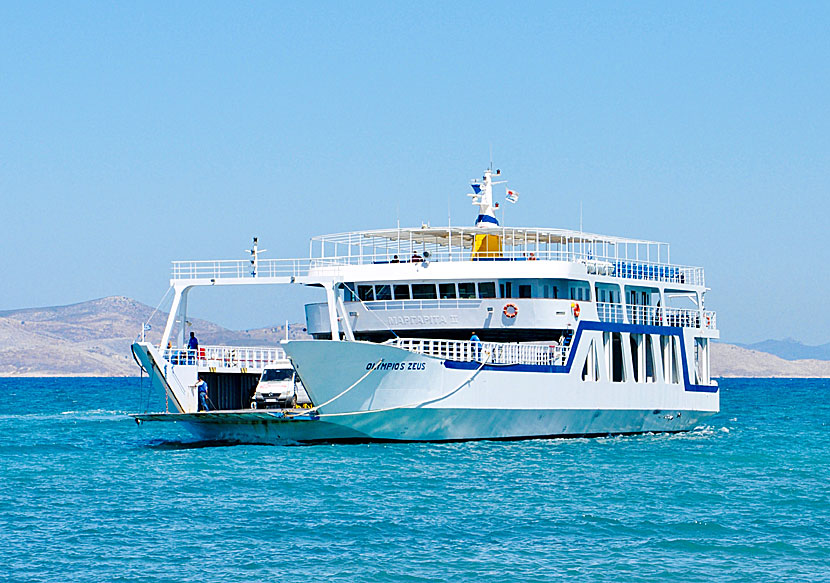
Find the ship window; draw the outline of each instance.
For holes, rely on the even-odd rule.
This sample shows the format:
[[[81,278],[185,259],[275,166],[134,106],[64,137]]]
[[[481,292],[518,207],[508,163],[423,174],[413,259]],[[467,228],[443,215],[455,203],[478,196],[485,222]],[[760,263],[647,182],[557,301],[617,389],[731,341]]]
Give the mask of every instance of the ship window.
[[[373,287],[370,285],[358,285],[358,296],[361,301],[374,301],[374,296]]]
[[[435,284],[431,283],[429,284],[412,284],[412,295],[413,299],[436,299],[436,288]]]
[[[343,291],[343,297],[345,302],[352,302],[357,300],[354,293],[354,283],[347,283],[345,284],[340,284],[340,287]]]
[[[392,294],[390,285],[375,285],[375,296],[378,301],[388,300],[392,300]]]
[[[394,290],[394,298],[397,300],[405,300],[410,299],[410,294],[409,285],[405,284],[399,284],[393,286]]]
[[[544,292],[544,296],[545,298],[549,298],[549,287],[548,285],[544,285],[543,288]]]
[[[443,283],[439,285],[439,295],[440,299],[456,299],[456,289],[454,283]]]
[[[458,292],[459,298],[468,299],[475,298],[476,294],[475,283],[471,282],[467,282],[463,283],[458,283]]]
[[[520,285],[518,286],[519,290],[519,298],[531,298],[531,285]]]
[[[557,286],[552,286],[552,298],[554,299],[558,299],[558,290]]]
[[[570,300],[589,301],[589,293],[588,289],[581,287],[570,287]]]
[[[479,298],[496,298],[496,287],[495,282],[482,282],[478,284]]]

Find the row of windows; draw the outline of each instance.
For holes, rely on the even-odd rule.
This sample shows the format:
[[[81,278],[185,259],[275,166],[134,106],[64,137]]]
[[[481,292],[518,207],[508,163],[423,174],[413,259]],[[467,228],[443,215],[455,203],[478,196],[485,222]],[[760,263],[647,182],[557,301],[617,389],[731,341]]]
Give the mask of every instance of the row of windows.
[[[577,282],[569,283],[562,279],[563,286],[538,283],[534,285],[508,281],[498,284],[498,296],[496,296],[496,282],[484,282],[432,283],[357,285],[350,283],[342,286],[345,296],[345,301],[373,301],[419,299],[440,299],[509,298],[534,298],[567,299],[579,301],[592,301],[590,288]],[[603,303],[620,303],[620,290],[596,286],[596,301]],[[650,292],[630,290],[627,299],[631,305],[651,305],[651,296]]]
[[[423,299],[453,299],[530,298],[534,297],[533,288],[530,284],[515,284],[511,282],[500,283],[498,287],[500,295],[496,296],[496,282],[461,282],[455,283],[373,284],[347,284],[340,286],[344,293],[344,301],[373,301]],[[540,297],[556,299],[568,299],[582,301],[590,301],[590,290],[586,287],[570,287],[565,290],[566,294],[562,295],[558,286],[539,286],[541,292]]]
[[[343,288],[345,301],[374,301],[420,299],[471,299],[480,298],[485,299],[496,298],[496,282],[460,282],[458,283],[432,283],[357,285],[356,290],[353,284],[346,284]]]

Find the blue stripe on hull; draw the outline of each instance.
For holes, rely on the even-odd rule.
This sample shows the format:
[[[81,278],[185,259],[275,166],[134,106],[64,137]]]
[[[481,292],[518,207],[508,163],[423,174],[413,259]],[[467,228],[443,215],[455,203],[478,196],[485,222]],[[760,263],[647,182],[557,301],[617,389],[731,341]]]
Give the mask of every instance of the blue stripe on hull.
[[[578,344],[584,331],[621,332],[640,334],[654,334],[668,336],[678,336],[680,341],[680,347],[683,358],[681,358],[685,391],[714,393],[718,391],[718,386],[692,384],[689,379],[689,374],[686,357],[686,350],[684,336],[681,328],[662,326],[641,325],[591,321],[583,321],[579,324],[572,343],[567,363],[563,365],[533,365],[527,364],[505,365],[483,365],[482,370],[494,371],[515,372],[557,373],[566,374],[571,372]],[[445,360],[443,364],[446,368],[474,370],[480,367],[480,363],[474,362],[462,362]]]

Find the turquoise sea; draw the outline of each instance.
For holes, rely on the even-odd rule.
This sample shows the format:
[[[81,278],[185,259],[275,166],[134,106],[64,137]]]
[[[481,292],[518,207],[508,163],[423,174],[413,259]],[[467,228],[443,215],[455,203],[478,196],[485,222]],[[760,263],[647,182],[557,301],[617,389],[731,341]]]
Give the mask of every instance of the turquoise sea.
[[[830,380],[722,380],[722,412],[693,433],[584,439],[438,444],[376,444],[293,446],[208,446],[173,426],[149,423],[139,427],[124,414],[146,408],[148,400],[137,379],[1,379],[0,384],[0,581],[514,581],[830,581]],[[158,394],[149,400],[151,410],[164,407]]]

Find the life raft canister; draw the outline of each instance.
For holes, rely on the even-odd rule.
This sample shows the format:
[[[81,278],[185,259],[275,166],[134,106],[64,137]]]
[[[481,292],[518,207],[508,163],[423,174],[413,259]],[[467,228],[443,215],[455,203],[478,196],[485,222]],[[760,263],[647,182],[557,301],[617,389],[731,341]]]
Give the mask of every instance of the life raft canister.
[[[571,306],[572,312],[575,318],[578,319],[580,314],[580,307],[578,303],[575,302],[571,304]]]
[[[515,318],[518,313],[518,308],[514,303],[509,303],[504,306],[503,311],[505,317],[510,318]]]

